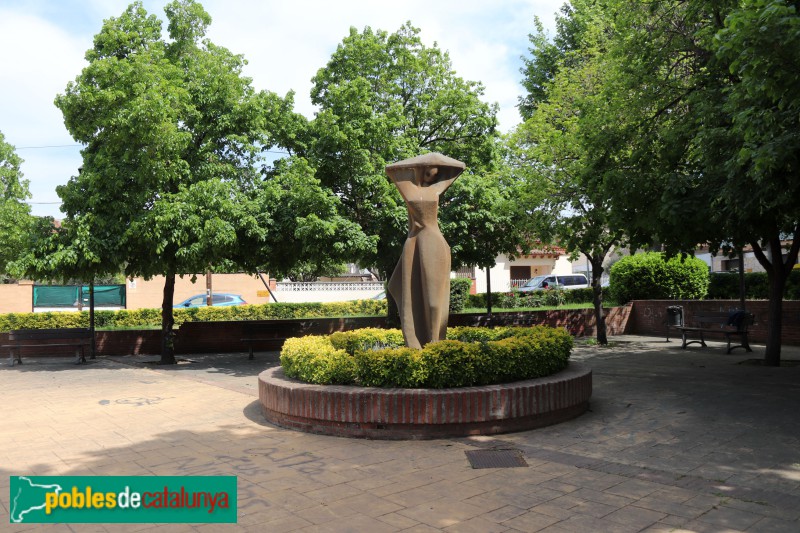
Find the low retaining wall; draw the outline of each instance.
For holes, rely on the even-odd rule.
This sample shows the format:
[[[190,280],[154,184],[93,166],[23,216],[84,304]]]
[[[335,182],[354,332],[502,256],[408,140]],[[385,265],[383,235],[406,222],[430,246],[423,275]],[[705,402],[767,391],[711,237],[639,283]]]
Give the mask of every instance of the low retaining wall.
[[[308,384],[286,377],[280,367],[269,369],[259,374],[259,397],[265,417],[273,424],[312,433],[340,436],[382,439],[420,439],[493,434],[532,429],[561,422],[578,416],[587,410],[592,390],[592,374],[588,367],[572,362],[567,369],[549,377],[498,385],[449,389],[390,389],[347,386],[329,386]]]
[[[662,336],[666,334],[666,311],[668,306],[678,305],[683,307],[685,320],[690,321],[693,314],[700,312],[730,312],[741,307],[739,300],[638,300],[633,303],[628,329],[634,334]],[[800,301],[792,300],[782,302],[782,342],[788,345],[800,345]],[[747,310],[754,315],[754,324],[747,330],[750,343],[766,343],[769,322],[768,317],[768,308],[769,302],[765,300],[749,300],[745,302]],[[713,333],[710,338],[715,338]],[[673,331],[672,336],[677,335]],[[719,339],[722,335],[718,334]]]

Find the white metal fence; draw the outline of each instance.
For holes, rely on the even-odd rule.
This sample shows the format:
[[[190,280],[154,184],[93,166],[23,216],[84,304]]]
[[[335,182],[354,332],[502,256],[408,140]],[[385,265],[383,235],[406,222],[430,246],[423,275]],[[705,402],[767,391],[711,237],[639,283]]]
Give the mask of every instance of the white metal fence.
[[[383,290],[384,286],[383,282],[277,282],[276,287],[278,292],[341,292],[364,291]]]

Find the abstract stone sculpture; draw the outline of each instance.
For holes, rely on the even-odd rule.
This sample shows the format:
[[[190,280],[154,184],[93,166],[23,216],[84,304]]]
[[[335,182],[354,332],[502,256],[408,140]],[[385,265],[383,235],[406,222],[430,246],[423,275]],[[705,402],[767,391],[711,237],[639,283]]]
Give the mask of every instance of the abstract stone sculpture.
[[[399,261],[389,282],[388,289],[397,304],[406,346],[413,348],[420,348],[430,342],[445,339],[449,308],[450,274],[451,259],[450,248],[441,233],[438,224],[438,211],[439,197],[453,182],[465,168],[464,163],[436,152],[400,161],[387,166],[386,172],[407,204],[409,223],[409,232]]]

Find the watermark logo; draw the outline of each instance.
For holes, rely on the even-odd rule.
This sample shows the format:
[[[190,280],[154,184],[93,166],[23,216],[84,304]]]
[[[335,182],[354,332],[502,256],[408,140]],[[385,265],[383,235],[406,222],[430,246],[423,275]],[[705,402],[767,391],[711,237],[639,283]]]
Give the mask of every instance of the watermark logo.
[[[233,476],[11,476],[10,481],[10,523],[235,523],[237,512],[237,478]]]

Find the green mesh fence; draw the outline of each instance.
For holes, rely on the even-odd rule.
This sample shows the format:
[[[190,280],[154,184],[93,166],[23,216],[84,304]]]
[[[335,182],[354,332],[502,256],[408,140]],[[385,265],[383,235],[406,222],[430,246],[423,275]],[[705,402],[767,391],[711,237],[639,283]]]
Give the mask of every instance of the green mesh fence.
[[[78,307],[79,301],[83,302],[84,307],[89,307],[89,286],[33,286],[33,307]],[[105,285],[103,286],[95,286],[95,307],[126,307],[126,296],[125,285]]]

